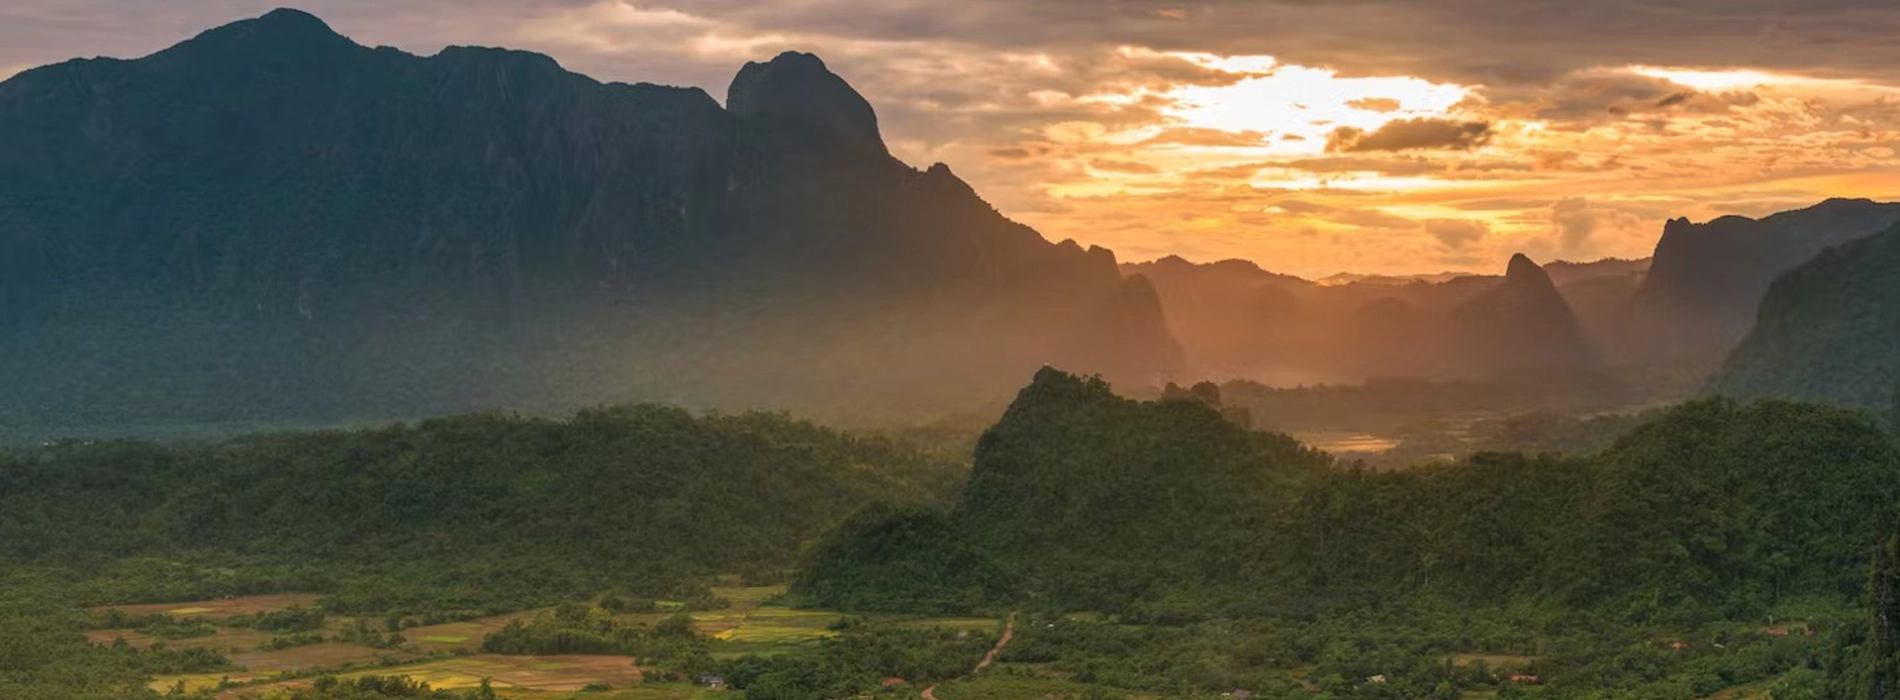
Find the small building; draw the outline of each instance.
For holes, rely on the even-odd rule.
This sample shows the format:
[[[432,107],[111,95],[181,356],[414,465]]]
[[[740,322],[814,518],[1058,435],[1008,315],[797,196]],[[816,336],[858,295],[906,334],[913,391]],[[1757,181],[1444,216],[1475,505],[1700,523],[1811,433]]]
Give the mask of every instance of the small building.
[[[710,674],[706,674],[699,677],[699,684],[713,690],[725,690],[728,686],[726,680],[721,676]]]
[[[1531,684],[1539,683],[1539,677],[1535,675],[1525,674],[1513,674],[1508,677],[1509,681],[1514,683]]]

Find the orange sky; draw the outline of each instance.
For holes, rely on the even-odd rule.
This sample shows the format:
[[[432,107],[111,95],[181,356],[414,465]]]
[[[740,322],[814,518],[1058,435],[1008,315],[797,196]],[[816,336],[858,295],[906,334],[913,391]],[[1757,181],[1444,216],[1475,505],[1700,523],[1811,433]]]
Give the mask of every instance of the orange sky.
[[[1314,277],[1340,272],[1497,271],[1513,251],[1543,260],[1646,256],[1666,218],[1769,213],[1836,196],[1900,198],[1900,65],[1886,48],[1900,31],[1900,15],[1871,0],[1601,0],[1583,5],[1552,0],[1262,0],[1192,3],[1060,0],[786,0],[771,2],[731,0],[313,1],[301,5],[359,41],[430,54],[446,44],[486,44],[538,50],[599,79],[697,85],[719,97],[737,66],[788,49],[815,51],[874,103],[894,153],[916,166],[945,161],[998,208],[1050,236],[1109,246],[1124,260],[1249,258],[1272,270]],[[0,9],[0,74],[74,56],[141,55],[223,22],[259,14],[272,2],[209,0],[185,5],[124,0],[17,0]]]

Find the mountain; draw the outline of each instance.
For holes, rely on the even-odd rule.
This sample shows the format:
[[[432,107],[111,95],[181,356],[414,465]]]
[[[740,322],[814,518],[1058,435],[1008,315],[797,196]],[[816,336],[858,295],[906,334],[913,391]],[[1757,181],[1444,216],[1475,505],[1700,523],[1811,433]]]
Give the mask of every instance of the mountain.
[[[1830,199],[1808,208],[1778,213],[1759,219],[1728,215],[1699,225],[1683,218],[1669,220],[1656,247],[1652,265],[1632,303],[1628,337],[1634,358],[1651,361],[1687,358],[1718,358],[1728,353],[1748,333],[1768,287],[1776,277],[1808,261],[1827,248],[1871,235],[1900,221],[1900,204],[1885,204],[1863,199]]]
[[[1593,363],[1593,339],[1586,337],[1576,313],[1551,275],[1522,255],[1514,257],[1503,276],[1461,275],[1438,280],[1377,278],[1315,282],[1269,271],[1239,259],[1198,265],[1173,256],[1146,263],[1122,265],[1123,273],[1151,280],[1168,312],[1169,329],[1182,343],[1188,372],[1203,376],[1252,379],[1282,384],[1351,381],[1372,377],[1472,377],[1531,367],[1579,366]],[[1623,290],[1642,261],[1605,261],[1597,263],[1557,263],[1567,287],[1583,299],[1592,299],[1594,285]],[[1598,301],[1590,310],[1601,315],[1600,306],[1613,304]]]
[[[1521,253],[1512,257],[1502,282],[1450,310],[1450,342],[1459,361],[1497,370],[1521,369],[1535,367],[1570,367],[1591,364],[1594,354],[1573,311],[1546,271]]]
[[[406,416],[491,407],[560,411],[579,405],[646,399],[732,407],[806,407],[876,413],[1006,395],[1010,377],[1053,360],[1137,382],[1165,374],[1179,359],[1152,286],[1119,274],[1112,251],[1051,242],[999,214],[941,163],[918,171],[889,156],[872,106],[814,55],[791,53],[741,69],[723,107],[700,89],[596,82],[535,53],[455,46],[428,57],[357,45],[305,13],[282,10],[215,29],[141,60],[83,59],[27,71],[0,84],[0,350],[12,359],[0,372],[0,424],[107,425]]]
[[[1888,535],[1893,498],[1900,497],[1900,456],[1882,431],[1852,412],[1815,405],[1700,401],[1669,409],[1588,458],[1486,453],[1454,464],[1378,473],[1343,465],[1280,435],[1245,430],[1200,401],[1130,401],[1099,382],[1044,369],[980,441],[968,484],[949,510],[871,508],[850,519],[810,549],[792,590],[816,603],[866,610],[934,611],[1025,606],[1106,613],[1134,623],[1281,615],[1294,617],[1449,605],[1467,611],[1527,605],[1548,613],[1566,611],[1642,620],[1750,619],[1791,600],[1851,602],[1862,594],[1870,548]]]
[[[1709,384],[1712,393],[1743,398],[1778,398],[1817,401],[1884,411],[1891,410],[1900,379],[1900,280],[1893,275],[1900,266],[1900,225],[1882,233],[1821,252],[1820,256],[1773,281],[1761,306],[1756,324]]]
[[[973,608],[1018,596],[1034,596],[1061,609],[1122,610],[1186,582],[1231,583],[1244,572],[1221,565],[1249,546],[1246,529],[1282,498],[1297,473],[1326,466],[1330,459],[1281,435],[1251,431],[1223,417],[1216,407],[1200,401],[1168,400],[1137,402],[1117,397],[1106,383],[1044,367],[979,442],[969,483],[949,513],[876,507],[850,519],[813,550],[793,590],[825,604],[851,609],[952,610]]]

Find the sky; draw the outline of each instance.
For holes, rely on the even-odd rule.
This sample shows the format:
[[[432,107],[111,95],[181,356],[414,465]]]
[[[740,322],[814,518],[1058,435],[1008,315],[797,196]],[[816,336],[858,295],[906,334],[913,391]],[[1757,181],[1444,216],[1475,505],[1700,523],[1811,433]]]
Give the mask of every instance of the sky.
[[[698,86],[720,99],[738,67],[788,49],[815,52],[873,102],[892,152],[918,168],[943,161],[1001,211],[1055,239],[1107,246],[1126,262],[1176,255],[1199,262],[1242,257],[1275,271],[1317,278],[1335,273],[1500,272],[1515,251],[1542,261],[1648,256],[1668,218],[1767,214],[1838,196],[1900,200],[1900,13],[1883,0],[657,0],[308,0],[299,5],[359,42],[430,55],[447,45],[488,45],[539,51],[597,80]],[[0,5],[0,76],[73,57],[145,55],[219,24],[262,14],[284,0],[8,0]]]

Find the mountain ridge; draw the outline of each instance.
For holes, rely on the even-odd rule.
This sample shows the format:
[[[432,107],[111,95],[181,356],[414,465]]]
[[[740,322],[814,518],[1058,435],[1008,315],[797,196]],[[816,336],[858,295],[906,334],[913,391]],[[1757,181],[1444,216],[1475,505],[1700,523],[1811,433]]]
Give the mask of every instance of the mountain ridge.
[[[1017,373],[1056,359],[1129,379],[1167,373],[1178,354],[1150,286],[1118,274],[1112,252],[1054,243],[998,212],[944,166],[918,170],[893,159],[876,134],[874,109],[815,56],[788,53],[737,73],[739,109],[729,110],[699,89],[598,82],[533,52],[452,46],[428,57],[354,44],[309,14],[288,10],[225,25],[138,60],[76,60],[23,72],[0,86],[0,349],[24,360],[0,372],[17,390],[0,400],[0,423],[29,424],[55,417],[88,425],[157,420],[396,418],[492,407],[557,412],[596,403],[660,400],[730,408],[905,406],[912,410],[1003,394]]]

